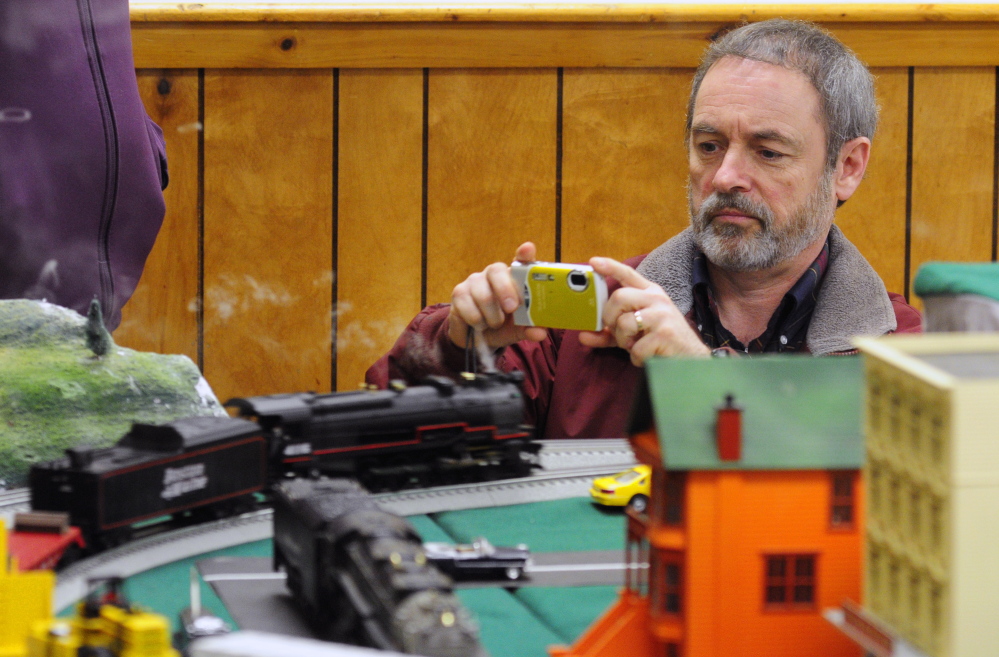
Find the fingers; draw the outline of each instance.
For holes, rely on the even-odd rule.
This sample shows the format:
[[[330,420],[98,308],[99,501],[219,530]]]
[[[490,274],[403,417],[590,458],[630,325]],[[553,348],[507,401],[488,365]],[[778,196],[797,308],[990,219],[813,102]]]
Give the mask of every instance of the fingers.
[[[710,356],[711,351],[685,321],[684,324],[666,323],[659,325],[655,330],[639,335],[628,350],[633,364],[641,367],[646,360],[654,356],[699,356],[703,357]]]
[[[536,260],[536,246],[531,242],[525,242],[519,246],[516,252],[515,260],[519,262],[532,262]]]
[[[527,340],[535,342],[542,342],[548,335],[548,329],[541,327],[517,327],[519,335],[518,340]]]
[[[650,301],[644,305],[634,305],[628,304],[624,307],[633,307],[635,310],[623,310],[618,313],[613,323],[607,326],[617,345],[630,352],[638,341],[652,331],[654,327],[663,326],[665,317],[671,310],[669,306],[673,305],[667,300],[657,299]]]
[[[631,288],[644,289],[656,285],[642,276],[635,270],[629,266],[610,258],[600,257],[595,257],[590,259],[589,264],[599,273],[603,275],[612,277],[618,281],[622,286]]]
[[[592,333],[579,336],[582,344],[593,347],[617,346],[628,351],[633,364],[640,367],[651,356],[707,355],[711,352],[703,343],[688,321],[660,287],[651,283],[645,289],[619,288],[609,299],[604,314],[605,330],[601,333]]]
[[[579,332],[579,340],[581,344],[593,348],[604,348],[617,346],[616,337],[610,332],[606,330],[601,332],[583,331]]]
[[[448,316],[448,324],[447,328],[448,336],[452,343],[461,348],[467,347],[467,332],[469,324],[463,318],[453,302]]]
[[[642,309],[644,313],[647,308],[661,304],[670,307],[674,307],[672,301],[664,291],[657,285],[649,283],[650,287],[642,289],[625,287],[617,290],[610,296],[604,307],[602,317],[605,326],[614,329],[623,322],[623,329],[634,329],[636,325],[632,313],[636,310]],[[645,322],[646,327],[650,324]]]
[[[473,273],[464,281],[456,286],[452,293],[452,302],[448,322],[448,335],[454,344],[463,348],[467,341],[467,331],[470,326],[482,331],[490,347],[497,348],[522,340],[541,341],[547,336],[547,330],[542,328],[520,327],[514,325],[512,314],[520,304],[520,294],[510,272],[510,267],[504,263],[493,263],[480,272]],[[517,247],[516,260],[524,262],[535,261],[537,249],[533,243],[527,242]]]
[[[498,305],[502,313],[507,314],[513,313],[520,302],[520,294],[510,274],[510,267],[502,263],[496,263],[489,266],[485,271],[489,286],[489,295],[498,301]],[[485,296],[482,302],[486,302]],[[495,329],[495,325],[489,324]]]
[[[470,275],[464,283],[455,288],[451,299],[459,308],[466,323],[479,328],[498,328],[504,324],[507,315],[513,313],[520,303],[520,294],[510,274],[510,267],[504,263],[494,263],[481,272]],[[530,262],[536,258],[536,246],[530,242],[525,242],[519,246],[516,252],[516,260],[523,262]],[[460,295],[462,303],[457,304]]]

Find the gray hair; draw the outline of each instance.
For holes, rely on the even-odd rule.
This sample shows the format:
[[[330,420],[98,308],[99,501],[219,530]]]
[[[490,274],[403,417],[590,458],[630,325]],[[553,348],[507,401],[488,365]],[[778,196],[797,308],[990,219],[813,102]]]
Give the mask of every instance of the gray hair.
[[[723,57],[729,56],[763,62],[799,72],[806,76],[819,94],[822,116],[827,136],[826,166],[830,170],[835,167],[840,149],[847,141],[861,136],[873,139],[878,120],[878,108],[874,93],[874,78],[855,54],[830,34],[812,23],[781,19],[774,19],[740,27],[724,35],[708,48],[695,74],[688,103],[686,131],[689,140],[694,104],[702,81],[709,69]]]

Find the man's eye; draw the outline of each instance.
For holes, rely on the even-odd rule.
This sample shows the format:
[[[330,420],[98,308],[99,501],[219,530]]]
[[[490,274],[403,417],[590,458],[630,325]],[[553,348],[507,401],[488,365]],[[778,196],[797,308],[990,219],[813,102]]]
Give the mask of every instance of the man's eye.
[[[758,152],[763,159],[771,161],[776,161],[783,157],[783,154],[772,150],[767,149],[763,149]]]
[[[715,153],[718,149],[718,145],[712,142],[703,142],[699,144],[699,149],[704,153]]]

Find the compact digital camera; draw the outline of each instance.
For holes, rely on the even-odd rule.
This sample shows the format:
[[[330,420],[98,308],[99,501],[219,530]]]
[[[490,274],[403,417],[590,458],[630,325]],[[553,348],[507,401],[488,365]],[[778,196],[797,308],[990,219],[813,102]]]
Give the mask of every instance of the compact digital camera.
[[[605,278],[586,265],[541,262],[523,263],[515,261],[511,268],[511,274],[518,287],[521,298],[520,306],[513,312],[515,325],[595,331],[602,330],[602,312],[608,296]]]

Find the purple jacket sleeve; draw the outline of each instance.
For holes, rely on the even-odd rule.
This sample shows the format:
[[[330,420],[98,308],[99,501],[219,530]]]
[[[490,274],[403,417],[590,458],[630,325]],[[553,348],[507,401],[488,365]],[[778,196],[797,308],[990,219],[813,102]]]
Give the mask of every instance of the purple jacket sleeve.
[[[366,374],[366,382],[381,388],[385,388],[390,380],[398,379],[414,385],[428,375],[440,375],[457,378],[465,368],[465,351],[452,343],[447,334],[447,319],[450,308],[449,304],[439,304],[426,308],[407,326],[390,351],[369,368]],[[505,372],[516,370],[525,373],[524,394],[528,402],[526,422],[542,427],[547,416],[554,378],[558,348],[562,335],[561,331],[552,330],[544,341],[537,343],[525,341],[511,345],[497,352],[496,367]]]
[[[85,314],[92,298],[99,297],[109,330],[119,323],[121,309],[135,289],[164,215],[163,189],[167,176],[162,134],[145,113],[136,80],[127,0],[4,0],[0,22],[5,33],[17,38],[0,38],[0,176],[0,298],[43,298]]]

